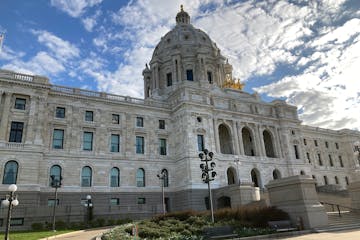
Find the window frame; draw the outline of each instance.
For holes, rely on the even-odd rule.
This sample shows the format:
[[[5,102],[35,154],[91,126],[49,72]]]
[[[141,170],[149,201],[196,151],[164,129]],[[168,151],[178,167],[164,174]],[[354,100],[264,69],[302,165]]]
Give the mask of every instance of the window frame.
[[[66,109],[65,107],[61,107],[57,106],[55,110],[55,118],[64,119],[66,115]],[[60,111],[61,109],[62,111],[62,112]]]
[[[11,123],[9,137],[9,142],[22,143],[23,134],[24,128],[24,122],[12,121]],[[19,127],[20,126],[22,127]]]
[[[202,152],[202,150],[203,152],[205,148],[205,144],[204,135],[202,134],[197,134],[197,147],[198,151]]]
[[[81,187],[92,187],[92,168],[89,166],[84,166],[81,171]],[[85,169],[89,169],[90,172],[89,176],[84,175],[85,173]],[[85,179],[89,180],[88,183],[89,181],[88,185],[84,184],[84,180],[87,180]]]
[[[52,145],[52,149],[64,149],[64,136],[65,132],[64,129],[59,129],[55,128],[57,129],[53,129],[53,134]],[[61,132],[61,138],[55,138],[56,135],[55,132]],[[61,141],[61,145],[58,146],[60,147],[56,147],[55,142],[59,142],[57,141]]]
[[[166,78],[167,82],[165,83],[167,83],[167,87],[169,87],[173,85],[172,82],[172,74],[173,73],[169,72],[166,74]]]
[[[120,152],[120,134],[111,134],[110,139],[110,152],[116,153]],[[116,137],[117,138],[117,142],[112,141],[115,139],[112,137]]]
[[[163,130],[167,127],[166,126],[165,120],[161,119],[159,119],[159,127],[158,128]]]
[[[27,99],[19,97],[17,97],[15,98],[14,109],[21,110],[26,110],[26,105]],[[23,103],[18,103],[18,101],[23,101]]]
[[[186,69],[186,80],[189,81],[194,81],[194,74],[193,69]]]
[[[118,114],[112,114],[112,124],[116,124],[116,125],[120,124],[120,115]]]
[[[85,121],[88,122],[93,122],[94,120],[94,111],[88,110],[86,110],[85,113]]]
[[[159,155],[166,156],[167,154],[167,139],[165,138],[159,138]]]
[[[85,131],[83,133],[83,151],[93,151],[93,144],[94,138],[94,134],[93,132]],[[90,137],[91,135],[91,140],[89,141],[86,140],[85,137],[88,133]],[[90,144],[90,148],[85,147],[88,146],[85,144]]]
[[[136,119],[136,127],[143,128],[144,126],[144,118],[140,116],[137,116]]]
[[[110,187],[120,187],[120,169],[116,167],[112,167],[110,171]],[[116,177],[116,182],[114,185],[113,182],[113,177]],[[117,175],[113,175],[113,170],[116,170],[117,171],[116,174]]]
[[[136,154],[145,154],[145,137],[143,136],[136,136],[135,139],[136,139],[135,142],[135,150]]]
[[[146,186],[145,171],[143,168],[138,168],[136,172],[136,187],[144,187]],[[139,175],[141,172],[141,176]]]
[[[16,161],[12,160],[5,162],[3,173],[3,177],[2,184],[16,184],[17,182],[18,175],[19,169],[19,163]],[[10,169],[8,171],[9,166],[8,165],[11,164],[16,164],[13,166],[15,166],[14,170],[15,170],[12,174],[12,179],[7,175],[10,173],[8,173]],[[11,165],[10,166],[11,168]],[[12,181],[9,181],[10,180]]]

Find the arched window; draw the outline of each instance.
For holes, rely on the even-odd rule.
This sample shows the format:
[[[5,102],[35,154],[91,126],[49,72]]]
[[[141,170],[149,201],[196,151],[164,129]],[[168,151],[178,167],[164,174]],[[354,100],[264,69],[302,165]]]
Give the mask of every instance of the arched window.
[[[276,168],[273,172],[273,178],[274,180],[279,179],[281,178],[281,174],[279,170],[277,169]]]
[[[15,161],[8,161],[5,165],[3,179],[3,184],[16,184],[17,179],[18,167],[18,163]]]
[[[245,153],[245,155],[250,156],[255,156],[254,146],[253,141],[252,135],[250,131],[247,127],[244,127],[242,130],[242,135],[243,145]]]
[[[53,165],[50,169],[50,174],[49,185],[52,186],[52,184],[55,184],[55,181],[59,181],[60,183],[61,179],[61,174],[62,170],[60,166],[58,165]]]
[[[160,172],[162,173],[164,177],[163,182],[164,180],[163,184],[164,182],[164,187],[168,187],[169,185],[169,178],[168,171],[165,169],[164,169]]]
[[[263,133],[263,139],[265,148],[266,156],[269,157],[274,158],[275,156],[274,148],[273,143],[273,139],[271,134],[268,130],[264,130]]]
[[[229,131],[228,127],[224,124],[221,124],[218,129],[219,134],[220,146],[220,152],[224,154],[233,154],[233,149],[230,131]]]
[[[86,166],[84,167],[83,167],[81,175],[81,186],[84,187],[91,187],[92,183],[92,169],[90,167]]]
[[[140,168],[137,170],[136,177],[136,181],[137,187],[145,187],[145,173],[144,169]]]
[[[305,175],[305,173],[302,169],[300,172],[300,175]]]
[[[339,181],[337,176],[333,177],[335,178],[335,183],[338,184],[339,184]]]
[[[255,187],[261,187],[261,180],[259,171],[257,169],[253,169],[251,170],[251,174],[252,182],[253,182]]]
[[[230,167],[230,168],[227,169],[227,177],[228,185],[231,185],[236,183],[236,177],[235,179],[236,174],[234,169]]]
[[[324,185],[328,185],[328,180],[327,176],[322,177],[324,178]]]
[[[119,187],[120,185],[120,171],[117,167],[113,167],[111,170],[110,177],[110,186],[113,187]]]

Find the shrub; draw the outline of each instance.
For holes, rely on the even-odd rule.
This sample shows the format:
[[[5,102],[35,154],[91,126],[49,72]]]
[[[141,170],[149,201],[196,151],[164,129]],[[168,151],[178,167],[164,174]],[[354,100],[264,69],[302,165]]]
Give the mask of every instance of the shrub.
[[[63,221],[59,220],[58,222],[57,220],[55,225],[57,230],[63,230],[68,228],[67,224]]]
[[[40,231],[44,230],[44,226],[43,223],[35,223],[31,224],[31,229],[35,231]]]

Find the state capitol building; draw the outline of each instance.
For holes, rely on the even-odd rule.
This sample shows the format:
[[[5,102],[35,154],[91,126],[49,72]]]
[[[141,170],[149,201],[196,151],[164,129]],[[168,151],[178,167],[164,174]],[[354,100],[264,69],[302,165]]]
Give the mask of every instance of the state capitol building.
[[[244,93],[242,84],[232,77],[232,66],[206,33],[192,25],[188,13],[181,9],[176,18],[176,26],[164,36],[154,49],[151,60],[143,71],[144,91],[145,98],[141,99],[50,84],[47,77],[33,76],[5,70],[0,71],[0,193],[4,198],[9,184],[17,183],[19,203],[13,214],[13,220],[19,225],[29,226],[32,222],[51,221],[51,206],[55,204],[53,180],[61,180],[62,186],[58,189],[57,218],[69,222],[83,219],[86,196],[91,195],[95,218],[142,218],[162,212],[161,180],[156,176],[163,172],[166,212],[190,209],[205,210],[208,206],[207,185],[202,182],[199,155],[205,148],[213,152],[217,175],[212,183],[214,208],[234,207],[260,199],[270,180],[296,175],[308,175],[315,179],[318,187],[344,190],[360,171],[359,158],[354,155],[353,144],[360,139],[359,131],[345,129],[336,131],[302,125],[298,117],[297,107],[280,100],[264,103],[257,94]],[[3,210],[0,216],[6,216]]]

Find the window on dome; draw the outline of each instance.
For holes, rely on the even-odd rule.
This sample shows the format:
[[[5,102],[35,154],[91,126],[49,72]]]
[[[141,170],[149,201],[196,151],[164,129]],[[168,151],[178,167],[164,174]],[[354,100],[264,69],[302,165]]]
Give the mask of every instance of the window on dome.
[[[211,85],[213,82],[212,77],[212,73],[208,71],[207,73],[208,81]]]
[[[172,86],[172,73],[167,73],[167,86]]]
[[[187,71],[186,69],[186,74],[188,82],[189,81],[193,81],[193,70],[192,69],[188,69]]]

